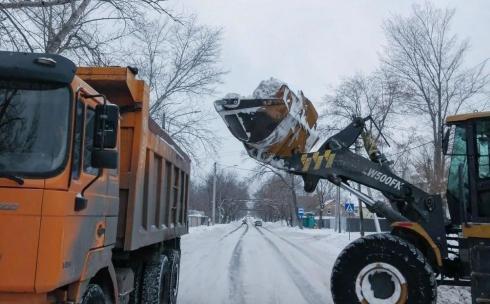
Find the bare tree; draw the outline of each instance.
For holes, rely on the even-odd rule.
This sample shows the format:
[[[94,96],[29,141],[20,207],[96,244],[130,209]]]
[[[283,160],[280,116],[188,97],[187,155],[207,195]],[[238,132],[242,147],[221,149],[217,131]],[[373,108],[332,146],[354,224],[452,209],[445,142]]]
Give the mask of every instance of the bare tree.
[[[0,4],[0,8],[5,9],[21,8],[30,7],[48,7],[67,4],[72,0],[61,0],[45,1],[41,0],[39,1],[1,1]]]
[[[227,223],[236,219],[247,206],[247,201],[250,197],[248,191],[248,185],[245,180],[241,179],[234,171],[217,170],[216,199],[217,203],[216,205],[218,222]],[[190,198],[190,208],[203,211],[210,217],[212,213],[212,203],[213,173],[209,173],[202,181],[201,183],[196,183],[191,187]]]
[[[451,34],[450,27],[455,11],[451,9],[438,9],[428,2],[421,6],[413,6],[411,15],[407,17],[397,15],[386,21],[384,28],[388,42],[382,58],[383,64],[392,77],[403,83],[407,94],[411,96],[406,105],[406,110],[412,113],[426,117],[430,121],[431,135],[433,143],[430,182],[432,192],[441,192],[444,173],[444,162],[442,152],[443,125],[447,115],[456,113],[473,97],[483,91],[488,82],[489,77],[485,70],[485,61],[475,67],[466,69],[463,67],[464,59],[469,47],[468,41],[459,42],[456,35]]]
[[[289,225],[293,226],[293,217],[294,209],[290,190],[287,184],[279,177],[275,175],[269,175],[265,176],[261,176],[262,182],[259,189],[254,193],[254,199],[264,202],[262,203],[256,203],[253,207],[261,207],[269,205],[272,203],[281,205],[280,214],[282,219],[285,219],[288,224]]]
[[[221,30],[198,25],[194,18],[175,17],[164,8],[162,0],[145,0],[141,1],[121,0],[17,1],[0,1],[0,41],[2,48],[19,51],[56,53],[65,55],[80,64],[91,65],[132,65],[140,68],[140,76],[149,82],[151,90],[151,105],[150,114],[184,149],[197,164],[200,155],[209,154],[200,152],[214,152],[219,142],[218,138],[210,128],[214,115],[202,107],[202,97],[214,93],[215,85],[219,83],[224,71],[220,69],[219,62],[221,47]],[[159,13],[158,17],[148,18],[150,11]]]
[[[315,190],[315,196],[317,200],[317,206],[318,204],[320,208],[319,211],[319,215],[318,228],[323,228],[323,209],[328,199],[331,199],[335,197],[334,190],[334,184],[328,181],[328,180],[323,179],[319,181]]]
[[[199,159],[198,148],[202,148],[205,152],[214,152],[218,143],[218,139],[210,127],[210,122],[215,116],[203,109],[202,98],[215,93],[215,86],[220,83],[225,71],[221,69],[219,62],[221,50],[221,30],[198,25],[193,17],[180,23],[169,22],[161,19],[143,23],[138,23],[134,33],[135,41],[130,48],[131,54],[127,60],[140,68],[140,76],[147,80],[152,91],[150,114],[195,160]]]
[[[16,9],[32,7],[48,7],[59,6],[76,2],[76,0],[40,0],[36,1],[28,0],[25,1],[11,0],[4,1],[0,1],[0,9]],[[160,5],[167,0],[139,0],[141,4],[146,5],[158,11],[160,11],[171,14]],[[121,8],[126,5],[130,2],[126,0],[110,0],[105,2],[110,2],[117,6]]]
[[[335,187],[336,186],[327,180],[324,179],[320,180],[315,190],[315,194],[317,201],[318,205],[324,203],[328,200],[334,198],[335,194]]]
[[[338,126],[344,126],[351,121],[353,117],[364,117],[371,116],[376,125],[392,139],[398,140],[398,138],[391,137],[391,132],[395,126],[394,122],[399,115],[397,111],[398,106],[406,97],[401,83],[389,76],[385,70],[379,70],[367,76],[361,74],[357,74],[351,77],[345,78],[332,94],[325,97],[325,110],[322,116],[324,120],[322,123],[327,125],[326,129],[334,131],[338,130]],[[380,135],[373,124],[368,124],[368,129],[377,139]]]
[[[287,173],[275,168],[268,164],[262,163],[258,163],[256,173],[253,178],[262,179],[266,179],[272,176],[276,178],[275,180],[280,182],[275,184],[274,189],[271,194],[276,198],[289,192],[289,199],[288,200],[294,211],[294,215],[291,220],[292,225],[298,225],[298,227],[302,228],[302,222],[299,217],[298,212],[298,199],[297,190],[300,184],[299,180],[295,175]]]
[[[54,0],[50,1],[0,1],[0,41],[2,48],[19,51],[40,52],[63,54],[83,64],[97,64],[108,63],[116,49],[113,44],[117,40],[130,34],[130,23],[142,18],[144,12],[150,10],[175,18],[161,5],[163,1],[155,0],[132,1],[128,0]]]

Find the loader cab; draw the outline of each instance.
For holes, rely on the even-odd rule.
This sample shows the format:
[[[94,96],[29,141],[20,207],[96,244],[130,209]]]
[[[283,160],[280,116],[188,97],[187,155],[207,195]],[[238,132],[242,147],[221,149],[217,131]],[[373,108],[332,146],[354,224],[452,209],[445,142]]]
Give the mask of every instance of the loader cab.
[[[462,276],[468,278],[471,289],[473,303],[490,302],[490,160],[490,112],[477,112],[473,113],[449,116],[446,121],[452,132],[453,136],[445,136],[445,146],[451,148],[445,149],[445,154],[450,156],[450,163],[448,177],[447,198],[452,224],[462,227],[449,233],[457,232],[460,237],[452,240],[458,240],[458,245],[452,247],[458,251],[451,252],[456,255],[455,261],[459,261],[461,271],[456,277]],[[453,143],[448,145],[448,141]]]
[[[490,223],[490,112],[478,112],[476,113],[448,116],[447,121],[448,128],[446,129],[444,153],[450,157],[447,190],[447,199],[451,217],[453,224],[470,223]]]

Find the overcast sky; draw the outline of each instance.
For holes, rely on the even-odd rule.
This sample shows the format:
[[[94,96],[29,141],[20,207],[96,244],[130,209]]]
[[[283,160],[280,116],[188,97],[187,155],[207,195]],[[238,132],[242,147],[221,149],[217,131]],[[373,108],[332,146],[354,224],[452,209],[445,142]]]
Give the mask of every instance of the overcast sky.
[[[374,70],[379,64],[378,56],[385,42],[382,26],[383,20],[395,14],[405,15],[409,13],[412,5],[423,1],[366,0],[362,1],[292,0],[174,0],[172,4],[177,10],[196,15],[200,24],[223,28],[222,66],[231,72],[224,77],[224,83],[218,87],[220,95],[202,100],[203,107],[210,108],[213,100],[229,92],[235,92],[244,95],[250,95],[260,81],[273,76],[286,82],[294,91],[301,90],[310,98],[317,107],[322,101],[322,97],[345,77],[359,72],[368,73]],[[453,31],[461,38],[470,38],[471,48],[467,58],[467,64],[475,64],[490,56],[490,1],[484,0],[476,1],[432,1],[439,7],[447,6],[456,8],[456,13],[453,23]],[[214,160],[223,166],[236,165],[244,169],[253,169],[253,161],[243,154],[244,148],[230,133],[216,113],[215,127],[222,139],[223,145],[218,155],[206,164],[204,168],[209,168]],[[239,170],[243,175],[248,173],[244,170]]]

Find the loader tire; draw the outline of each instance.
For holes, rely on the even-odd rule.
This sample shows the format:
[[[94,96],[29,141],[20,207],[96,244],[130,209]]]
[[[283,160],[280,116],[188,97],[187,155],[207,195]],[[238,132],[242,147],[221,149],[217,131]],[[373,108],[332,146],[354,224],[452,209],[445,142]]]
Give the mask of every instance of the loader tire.
[[[331,277],[331,290],[334,303],[387,303],[436,303],[437,293],[437,286],[434,272],[425,257],[415,246],[401,238],[388,234],[374,234],[359,239],[348,245],[340,254],[335,263]]]
[[[81,303],[82,304],[106,304],[105,296],[103,291],[101,287],[99,285],[95,284],[89,284],[82,298]]]
[[[141,303],[148,304],[160,304],[164,303],[164,291],[165,287],[164,283],[166,274],[169,269],[169,263],[168,258],[164,255],[160,255],[157,261],[148,262],[145,266],[142,274],[141,293]]]
[[[178,289],[179,285],[180,263],[180,251],[176,250],[169,250],[164,253],[168,257],[168,262],[169,268],[165,275],[164,280],[163,299],[162,304],[176,304],[177,302]]]

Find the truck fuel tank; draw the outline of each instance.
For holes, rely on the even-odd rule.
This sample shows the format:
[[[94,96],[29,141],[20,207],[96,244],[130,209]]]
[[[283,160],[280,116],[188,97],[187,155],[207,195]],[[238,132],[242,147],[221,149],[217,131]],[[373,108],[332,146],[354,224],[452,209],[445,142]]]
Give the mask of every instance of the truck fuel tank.
[[[301,91],[297,95],[292,92],[287,85],[275,79],[271,78],[270,80],[262,81],[251,97],[241,97],[236,94],[228,94],[225,98],[215,101],[215,108],[233,135],[243,143],[248,154],[255,159],[282,168],[280,158],[290,157],[293,153],[304,152],[309,152],[317,141],[316,126],[318,115],[311,101],[306,98]]]

